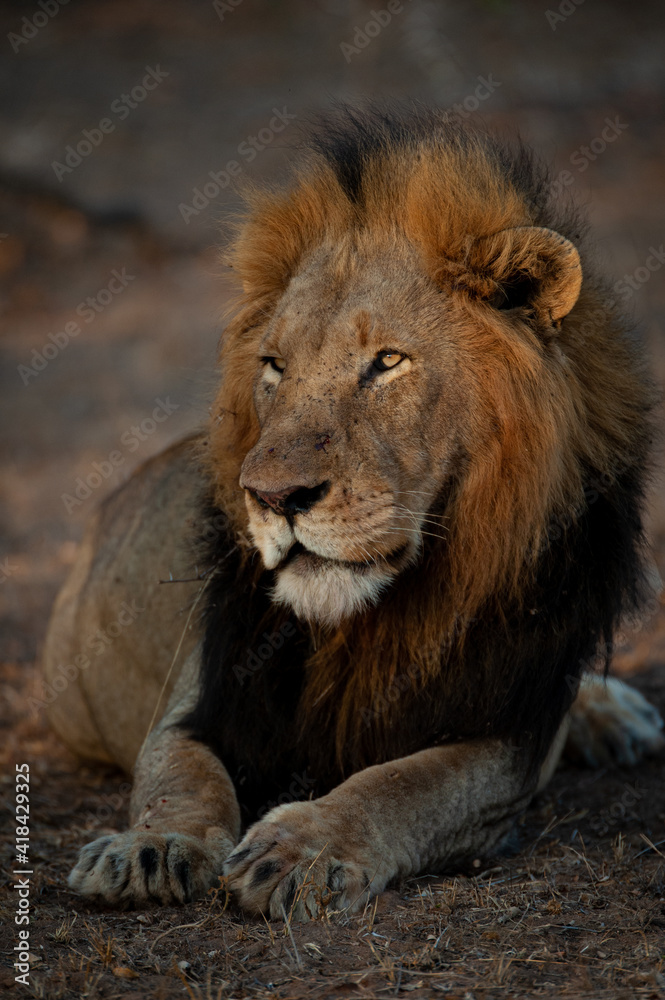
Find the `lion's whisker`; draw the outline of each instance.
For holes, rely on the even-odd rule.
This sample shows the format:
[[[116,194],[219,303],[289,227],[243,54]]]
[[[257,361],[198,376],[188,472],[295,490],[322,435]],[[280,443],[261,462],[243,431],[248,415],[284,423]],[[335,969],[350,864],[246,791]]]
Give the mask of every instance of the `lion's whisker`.
[[[383,528],[381,534],[396,533],[396,534],[411,533],[420,536],[424,535],[446,541],[445,536],[415,528],[402,527],[404,528]]]
[[[341,540],[357,547],[365,554],[366,558],[362,561],[368,566],[372,564],[378,566],[377,559],[368,551],[366,547],[357,540],[352,533],[347,530],[342,536]]]
[[[433,519],[443,518],[444,519],[449,520],[449,516],[441,514],[437,514],[431,511],[414,511],[402,504],[395,505],[395,509],[402,511],[412,516],[418,516]]]
[[[372,555],[365,547],[360,545],[361,551],[365,552],[368,558],[373,564],[378,566],[378,562],[375,556]]]
[[[437,521],[426,516],[422,518],[422,523],[427,523],[442,530],[448,530]],[[407,508],[401,508],[404,514],[410,517],[420,531],[420,525],[416,519],[416,515]]]
[[[420,520],[416,520],[415,516],[410,515],[406,512],[402,515],[401,511],[397,516],[411,516],[414,524],[427,523],[432,525],[436,527],[443,528],[446,530],[444,525],[443,525],[438,521],[433,518],[425,517],[420,517]]]
[[[418,491],[409,490],[405,491],[395,490],[394,493],[400,495],[405,494],[418,495],[431,496],[435,496],[434,492]]]
[[[373,563],[374,565],[378,565],[376,560],[366,548],[361,543],[356,543],[361,552],[365,554],[366,558],[363,560],[367,566]]]

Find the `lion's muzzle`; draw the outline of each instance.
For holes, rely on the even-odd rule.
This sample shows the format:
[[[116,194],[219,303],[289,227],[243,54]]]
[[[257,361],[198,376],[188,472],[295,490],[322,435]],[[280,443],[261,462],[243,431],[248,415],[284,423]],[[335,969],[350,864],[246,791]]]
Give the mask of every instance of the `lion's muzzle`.
[[[270,507],[278,514],[288,518],[299,513],[306,513],[328,493],[331,485],[327,480],[314,487],[298,486],[289,487],[277,492],[268,492],[254,488],[250,485],[241,482],[242,486],[253,496],[261,507]]]

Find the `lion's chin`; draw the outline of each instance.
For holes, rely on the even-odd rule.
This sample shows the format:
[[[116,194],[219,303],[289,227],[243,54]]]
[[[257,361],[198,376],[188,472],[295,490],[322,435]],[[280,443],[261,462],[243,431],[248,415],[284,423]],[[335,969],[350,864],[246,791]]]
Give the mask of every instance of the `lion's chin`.
[[[291,607],[300,619],[332,628],[378,602],[383,591],[393,578],[393,574],[375,567],[359,568],[355,565],[317,558],[310,559],[301,555],[278,571],[272,597],[275,602]]]

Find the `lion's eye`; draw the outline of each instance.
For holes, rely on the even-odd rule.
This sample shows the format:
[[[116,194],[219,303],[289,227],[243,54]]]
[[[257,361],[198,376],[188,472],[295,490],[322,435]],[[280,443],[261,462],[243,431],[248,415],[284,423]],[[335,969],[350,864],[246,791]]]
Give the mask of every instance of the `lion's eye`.
[[[394,351],[385,350],[379,352],[374,360],[373,365],[378,371],[386,371],[395,367],[403,360],[404,355]]]
[[[265,357],[263,359],[264,363],[269,364],[272,368],[274,370],[280,373],[284,371],[286,366],[286,362],[283,358],[279,357]]]

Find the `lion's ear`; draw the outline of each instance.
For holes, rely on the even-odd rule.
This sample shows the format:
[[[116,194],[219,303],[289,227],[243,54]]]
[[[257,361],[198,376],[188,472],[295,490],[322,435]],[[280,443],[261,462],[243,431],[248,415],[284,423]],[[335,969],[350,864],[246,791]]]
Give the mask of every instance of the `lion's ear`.
[[[500,309],[508,309],[520,306],[530,306],[555,325],[570,312],[578,299],[582,282],[582,269],[578,251],[571,242],[553,230],[541,227],[514,227],[477,240],[472,246],[469,258],[470,267],[481,280],[477,291]]]

